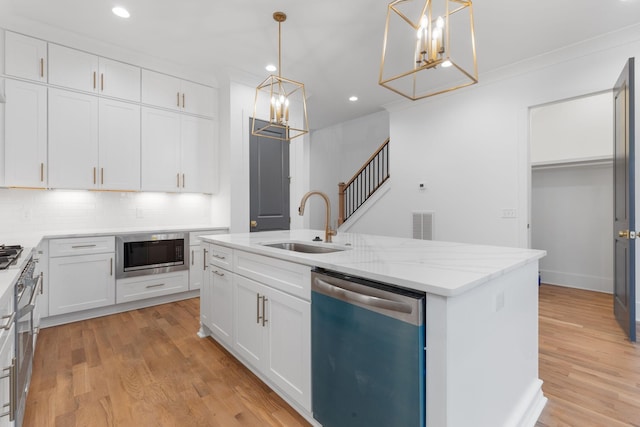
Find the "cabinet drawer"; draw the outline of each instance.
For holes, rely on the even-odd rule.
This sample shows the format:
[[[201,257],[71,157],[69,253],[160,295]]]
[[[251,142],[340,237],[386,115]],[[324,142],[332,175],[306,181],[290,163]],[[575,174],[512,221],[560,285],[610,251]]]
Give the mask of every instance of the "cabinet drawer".
[[[309,266],[297,264],[251,253],[234,251],[233,271],[238,274],[255,280],[287,293],[304,299],[310,302],[310,289],[311,271]]]
[[[116,289],[116,303],[121,303],[149,298],[181,292],[188,291],[189,272],[187,270],[177,272],[139,277],[117,280]]]
[[[109,253],[115,251],[115,241],[114,236],[100,236],[98,237],[66,238],[64,239],[52,239],[49,243],[49,249],[50,257],[55,257],[75,255],[81,255],[101,253]]]
[[[207,256],[207,260],[208,264],[211,264],[228,270],[232,270],[233,253],[232,249],[217,245],[211,243],[206,250],[208,251]]]

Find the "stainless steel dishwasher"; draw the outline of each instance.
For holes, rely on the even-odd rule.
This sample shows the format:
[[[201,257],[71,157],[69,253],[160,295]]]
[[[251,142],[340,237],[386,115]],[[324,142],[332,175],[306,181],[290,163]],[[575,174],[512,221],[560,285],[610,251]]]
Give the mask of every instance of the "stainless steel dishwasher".
[[[325,427],[394,427],[425,427],[425,294],[321,269],[314,269],[312,273],[312,391],[313,417]]]

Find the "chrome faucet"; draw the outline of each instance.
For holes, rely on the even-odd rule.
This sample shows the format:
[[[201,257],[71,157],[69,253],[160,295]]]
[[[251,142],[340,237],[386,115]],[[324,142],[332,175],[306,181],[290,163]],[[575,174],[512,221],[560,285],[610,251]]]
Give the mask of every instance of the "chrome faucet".
[[[318,191],[310,191],[305,194],[302,199],[299,206],[298,211],[301,217],[304,213],[305,205],[308,198],[313,195],[317,195],[321,196],[324,200],[326,205],[325,233],[325,243],[332,243],[332,236],[336,235],[338,231],[330,229],[330,217],[331,213],[330,202],[329,197],[325,193]]]

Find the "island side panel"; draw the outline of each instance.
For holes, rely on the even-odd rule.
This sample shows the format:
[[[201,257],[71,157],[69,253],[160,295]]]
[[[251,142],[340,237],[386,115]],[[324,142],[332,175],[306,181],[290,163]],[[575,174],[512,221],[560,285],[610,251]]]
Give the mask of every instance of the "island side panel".
[[[470,425],[481,426],[533,426],[544,404],[538,372],[538,262],[534,261],[500,276],[462,295],[449,298],[427,294],[427,426],[465,427]]]

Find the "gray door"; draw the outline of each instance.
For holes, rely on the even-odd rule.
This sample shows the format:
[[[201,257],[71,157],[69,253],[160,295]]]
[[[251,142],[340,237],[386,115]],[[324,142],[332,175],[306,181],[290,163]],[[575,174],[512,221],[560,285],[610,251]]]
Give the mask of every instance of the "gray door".
[[[289,142],[276,139],[251,135],[250,142],[250,231],[285,230],[290,229],[290,219],[289,160]],[[273,129],[274,136],[283,137],[284,129]],[[267,123],[255,119],[262,127]],[[251,129],[251,119],[248,127]]]
[[[630,57],[614,88],[614,240],[614,312],[617,320],[632,342],[636,340],[635,311],[635,243],[632,239],[636,236],[635,227],[634,162],[634,59]]]

